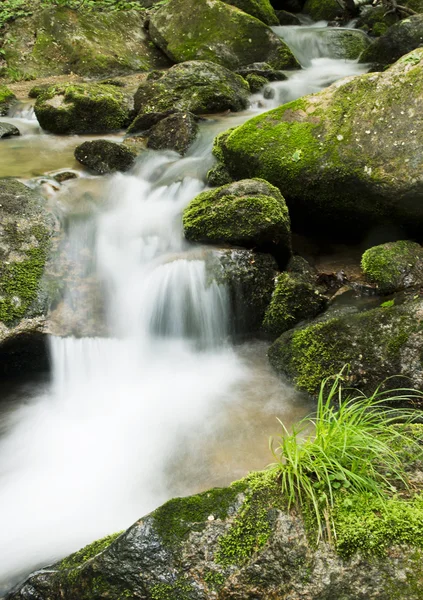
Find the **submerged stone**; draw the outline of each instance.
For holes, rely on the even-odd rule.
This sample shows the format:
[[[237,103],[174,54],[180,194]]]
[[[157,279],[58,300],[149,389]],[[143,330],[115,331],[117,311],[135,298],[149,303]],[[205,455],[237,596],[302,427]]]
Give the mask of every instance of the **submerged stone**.
[[[118,171],[127,171],[132,167],[135,161],[136,154],[131,150],[125,146],[108,140],[96,140],[84,142],[82,145],[77,146],[74,153],[76,160],[96,173],[101,174],[112,173]]]
[[[51,86],[38,96],[35,105],[35,114],[42,128],[55,134],[84,133],[101,133],[114,131],[125,127],[128,123],[132,109],[132,100],[119,89],[113,86],[94,84],[67,84]]]
[[[250,63],[266,61],[275,69],[299,69],[299,64],[288,47],[267,25],[234,7],[219,0],[171,0],[152,16],[149,31],[154,42],[176,63],[193,60],[205,60],[217,63],[233,70]]]

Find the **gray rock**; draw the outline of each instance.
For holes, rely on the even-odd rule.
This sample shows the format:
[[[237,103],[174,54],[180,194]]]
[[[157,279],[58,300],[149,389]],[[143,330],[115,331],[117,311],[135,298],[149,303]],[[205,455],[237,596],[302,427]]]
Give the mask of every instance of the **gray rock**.
[[[21,135],[19,129],[15,126],[11,124],[3,122],[0,122],[0,139],[4,138],[8,138],[13,136],[17,136]]]
[[[108,140],[95,140],[93,141],[88,141],[76,147],[74,154],[76,159],[82,164],[96,173],[101,175],[118,171],[127,171],[133,166],[136,155],[132,150],[125,146]]]
[[[148,139],[147,147],[152,149],[161,150],[173,150],[182,155],[184,155],[196,137],[198,130],[198,125],[195,116],[190,113],[175,113],[162,120],[151,128]]]

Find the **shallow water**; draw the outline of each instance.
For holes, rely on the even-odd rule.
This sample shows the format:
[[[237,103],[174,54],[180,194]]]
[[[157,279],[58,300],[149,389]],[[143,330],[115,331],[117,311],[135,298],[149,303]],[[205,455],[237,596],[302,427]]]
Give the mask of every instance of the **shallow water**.
[[[0,593],[33,568],[48,563],[108,533],[126,528],[136,519],[176,494],[184,495],[229,482],[273,461],[267,446],[269,435],[278,433],[277,416],[289,425],[310,410],[310,404],[273,374],[266,360],[266,344],[260,341],[234,345],[230,339],[231,318],[227,290],[209,280],[204,262],[211,248],[191,247],[182,238],[181,211],[197,193],[205,189],[205,174],[213,162],[210,148],[215,135],[271,107],[318,90],[345,75],[362,72],[362,65],[320,57],[310,59],[307,69],[289,74],[288,81],[268,85],[266,95],[254,94],[251,108],[242,114],[217,116],[202,123],[199,137],[185,158],[169,152],[145,152],[130,173],[99,178],[91,176],[73,162],[73,148],[87,137],[60,137],[42,133],[25,105],[14,119],[2,119],[17,124],[23,137],[0,142],[0,176],[18,176],[41,190],[64,225],[66,235],[62,248],[67,264],[62,301],[72,307],[77,337],[52,338],[52,382],[1,390],[4,402],[0,418],[0,529],[4,543],[0,549]],[[80,177],[58,186],[40,182],[39,177],[52,170],[76,168]],[[77,327],[96,312],[101,295],[100,325],[92,323],[92,337],[84,337]],[[75,281],[79,278],[97,285],[97,294],[84,293]],[[57,326],[69,324],[66,310]]]

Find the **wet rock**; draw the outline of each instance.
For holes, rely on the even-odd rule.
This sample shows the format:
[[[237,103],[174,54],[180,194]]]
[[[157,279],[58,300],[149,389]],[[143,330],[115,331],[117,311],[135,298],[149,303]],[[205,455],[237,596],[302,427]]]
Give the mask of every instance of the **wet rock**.
[[[4,138],[8,138],[13,136],[17,136],[21,135],[19,129],[15,126],[11,124],[3,122],[0,122],[0,139]]]
[[[34,317],[36,318],[22,319],[17,326],[8,328],[0,322],[0,375],[5,378],[13,377],[17,376],[21,377],[28,373],[40,373],[49,371],[50,367],[49,348],[49,341],[48,337],[49,331],[48,320],[44,317]]]
[[[30,89],[28,93],[28,97],[31,98],[37,98],[42,94],[47,91],[50,86],[50,84],[37,84]]]
[[[274,254],[281,263],[286,262],[291,252],[290,218],[284,199],[278,190],[263,180],[243,180],[202,193],[192,200],[183,213],[183,220],[184,232],[186,239],[193,242],[218,244],[223,243],[257,249]]]
[[[250,63],[264,61],[277,69],[292,69],[299,68],[299,64],[288,47],[268,26],[234,7],[218,0],[171,0],[152,16],[149,31],[153,40],[168,56],[172,60],[178,63],[191,60],[206,60],[217,63],[233,70]]]
[[[277,274],[277,264],[273,256],[266,254],[244,249],[221,250],[213,255],[213,260],[209,259],[208,269],[216,281],[229,286],[231,302],[231,314],[235,317],[232,323],[234,335],[248,336],[262,332],[262,323],[265,312],[270,302],[274,288],[274,281]]]
[[[319,38],[327,45],[327,53],[331,58],[338,59],[356,60],[370,47],[371,42],[368,36],[363,32],[359,30],[346,29],[342,28],[334,29],[329,28],[318,31]]]
[[[356,600],[391,600],[393,590],[396,600],[419,600],[423,579],[421,573],[421,534],[422,510],[417,495],[408,502],[400,499],[389,502],[383,510],[374,498],[354,498],[348,508],[340,507],[333,516],[340,533],[336,549],[326,542],[316,545],[314,536],[307,533],[298,511],[287,511],[279,482],[273,472],[254,473],[226,488],[216,488],[195,496],[173,499],[138,521],[125,532],[99,540],[50,567],[35,572],[16,590],[8,596],[7,600],[54,600],[132,598],[207,600],[217,598],[236,600],[259,599]],[[407,456],[416,478],[421,474],[416,467],[417,460]],[[410,522],[416,535],[409,536]],[[380,548],[388,550],[381,555]]]
[[[423,332],[422,328],[423,302],[419,297],[398,305],[394,302],[382,303],[379,307],[363,312],[328,316],[324,319],[303,327],[286,332],[277,339],[269,350],[269,359],[274,368],[285,375],[300,389],[317,396],[321,380],[338,372],[348,363],[351,369],[349,380],[352,386],[357,388],[368,394],[373,393],[379,385],[386,389],[398,387],[413,387],[423,390],[423,369],[421,359],[423,348]]]
[[[1,371],[11,373],[19,369],[19,364],[26,365],[36,370],[36,365],[31,366],[31,357],[36,358],[38,350],[45,345],[44,335],[46,330],[45,319],[49,303],[48,291],[44,285],[43,277],[50,250],[51,240],[55,227],[54,221],[45,208],[45,202],[43,198],[20,182],[9,179],[0,179],[0,357],[3,357]],[[47,354],[40,351],[39,362],[45,364]]]
[[[324,20],[331,21],[339,17],[346,17],[345,11],[337,1],[338,0],[307,0],[303,8],[303,12],[309,14],[315,22],[316,21]]]
[[[61,184],[67,181],[78,178],[79,176],[78,172],[66,170],[67,171],[61,171],[57,173],[51,174],[54,180]]]
[[[391,27],[368,48],[361,56],[360,62],[369,63],[379,68],[392,64],[402,56],[423,45],[423,15],[416,15],[400,21]],[[412,55],[410,55],[409,60],[413,60]],[[416,62],[420,57],[416,55]]]
[[[207,176],[207,180],[208,184],[212,187],[222,186],[231,183],[233,180],[229,173],[226,169],[222,164],[217,164],[208,171]]]
[[[224,0],[225,2],[238,8],[248,14],[260,20],[268,25],[278,25],[279,22],[274,10],[269,0]]]
[[[122,144],[132,151],[134,154],[138,155],[145,151],[147,147],[147,138],[143,136],[132,135],[134,136],[129,135],[123,140]]]
[[[287,79],[287,77],[283,71],[276,70],[271,68],[267,63],[253,63],[235,71],[240,75],[246,79],[249,75],[254,75],[266,78],[269,81],[282,81]]]
[[[214,153],[234,179],[260,177],[277,186],[286,198],[294,228],[315,232],[317,228],[334,238],[341,233],[343,239],[350,234],[360,236],[375,226],[402,226],[409,235],[420,235],[423,231],[423,206],[421,202],[423,171],[422,135],[423,129],[423,49],[416,49],[383,73],[373,73],[344,79],[318,94],[304,97],[258,116],[216,138]]]
[[[362,10],[357,20],[356,27],[365,31],[374,37],[378,37],[386,33],[389,27],[395,24],[399,18],[395,13],[391,13],[387,14],[387,9],[383,6],[365,6]]]
[[[4,85],[0,85],[0,116],[8,115],[7,114],[11,106],[16,102],[16,98],[14,94]]]
[[[285,10],[276,10],[276,15],[278,19],[280,25],[293,25],[297,26],[301,25],[301,23],[298,17],[290,12],[289,12]]]
[[[77,11],[62,7],[53,7],[34,12],[33,16],[18,19],[9,24],[4,41],[4,57],[8,67],[18,71],[27,77],[39,77],[74,73],[85,76],[108,76],[142,71],[169,66],[169,61],[158,49],[152,46],[143,27],[143,18],[138,11],[90,11],[81,6]]]
[[[125,146],[108,140],[95,140],[85,142],[81,145],[77,146],[74,153],[76,160],[96,173],[101,174],[112,173],[118,171],[127,171],[134,165],[136,154]]]
[[[35,105],[35,114],[42,128],[55,134],[84,133],[103,133],[118,130],[126,126],[129,122],[132,109],[132,100],[120,90],[113,86],[94,84],[68,84],[64,85],[51,86],[37,97]]]
[[[362,269],[368,281],[376,286],[377,291],[382,294],[388,294],[405,289],[409,287],[423,286],[423,248],[419,244],[409,241],[397,241],[376,246],[369,249],[363,254],[362,261]]]
[[[245,78],[248,83],[249,84],[251,93],[256,93],[260,91],[264,86],[268,84],[268,80],[264,77],[258,75],[252,74],[248,74]]]
[[[166,72],[161,72],[160,77],[145,82],[140,85],[135,95],[135,110],[138,115],[128,129],[129,133],[146,131],[164,118],[175,112],[189,112],[197,115],[202,114],[223,112],[228,110],[237,111],[244,110],[248,106],[249,90],[247,82],[241,77],[218,65],[204,61],[190,61],[173,67]]]
[[[198,132],[198,124],[194,115],[190,113],[175,113],[162,120],[150,129],[147,146],[150,148],[158,150],[163,150],[167,149],[175,151],[182,155],[185,154],[192,143],[195,139]]]
[[[312,319],[325,310],[328,301],[322,296],[312,278],[303,275],[285,272],[278,275],[271,301],[266,311],[263,323],[264,329],[270,334],[275,337],[292,328],[300,322]]]

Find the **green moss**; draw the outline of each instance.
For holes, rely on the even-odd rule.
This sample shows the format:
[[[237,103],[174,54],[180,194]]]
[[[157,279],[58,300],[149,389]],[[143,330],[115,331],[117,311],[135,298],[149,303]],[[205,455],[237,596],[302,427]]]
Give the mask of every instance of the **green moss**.
[[[207,174],[207,180],[208,184],[212,187],[219,187],[228,184],[232,182],[232,178],[226,168],[220,163],[210,169]]]
[[[255,17],[268,25],[279,25],[279,21],[269,0],[223,0],[226,2]]]
[[[74,569],[81,566],[87,561],[93,558],[110,546],[110,544],[123,532],[120,532],[107,536],[88,545],[59,562],[57,566],[58,570],[67,570]]]
[[[15,97],[13,93],[6,86],[2,85],[0,85],[0,114],[1,116],[6,114],[11,104],[15,99]]]
[[[248,485],[248,490],[243,504],[228,532],[219,539],[219,546],[215,558],[215,562],[224,566],[236,565],[241,566],[247,562],[255,552],[259,552],[267,542],[272,532],[277,509],[284,509],[284,502],[275,475],[270,472],[259,472],[251,475],[244,480]]]
[[[373,247],[369,249],[363,254],[361,264],[363,272],[368,280],[376,285],[381,293],[389,293],[405,286],[405,277],[409,278],[418,267],[423,272],[423,249],[419,244],[408,241],[397,241],[399,242],[388,243]]]
[[[307,0],[304,6],[303,11],[309,14],[315,21],[326,20],[330,21],[336,19],[334,18],[344,15],[345,17],[345,13],[336,0]]]
[[[240,481],[227,488],[218,488],[190,497],[172,499],[153,512],[154,526],[164,543],[169,547],[177,549],[191,532],[203,530],[208,522],[208,518],[211,514],[216,519],[225,519],[239,494],[243,492],[246,487],[245,482]]]
[[[154,586],[150,589],[151,599],[154,600],[193,600],[197,597],[195,589],[191,583],[185,579],[179,578],[172,584],[161,583]]]
[[[272,334],[277,336],[291,328],[299,321],[312,318],[324,310],[326,303],[325,299],[319,294],[314,286],[303,277],[292,275],[288,273],[283,273],[277,277],[276,285],[271,302],[266,312],[263,324],[265,330]]]
[[[207,584],[210,589],[215,590],[219,590],[220,586],[221,588],[225,582],[225,576],[221,573],[218,571],[208,571],[204,576],[204,580]]]
[[[250,91],[253,93],[259,92],[266,84],[267,86],[268,80],[264,77],[259,75],[253,74],[248,74],[244,77],[248,83],[250,87]]]

